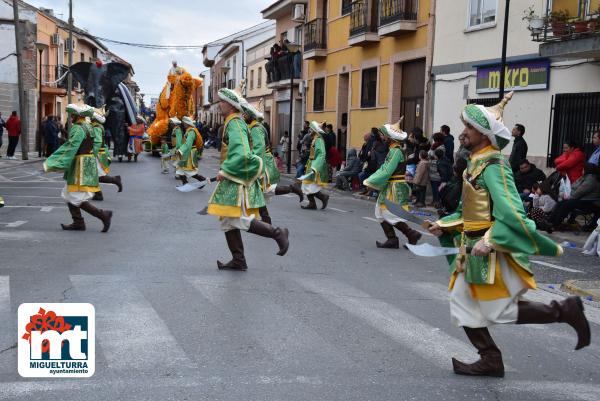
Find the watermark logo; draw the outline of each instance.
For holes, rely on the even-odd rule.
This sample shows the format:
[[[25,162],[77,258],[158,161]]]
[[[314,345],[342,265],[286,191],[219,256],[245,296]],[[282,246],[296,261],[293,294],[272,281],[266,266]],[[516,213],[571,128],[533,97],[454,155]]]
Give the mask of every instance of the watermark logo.
[[[18,313],[18,372],[23,377],[90,377],[94,374],[95,366],[95,310],[92,304],[85,303],[24,303],[19,306]]]

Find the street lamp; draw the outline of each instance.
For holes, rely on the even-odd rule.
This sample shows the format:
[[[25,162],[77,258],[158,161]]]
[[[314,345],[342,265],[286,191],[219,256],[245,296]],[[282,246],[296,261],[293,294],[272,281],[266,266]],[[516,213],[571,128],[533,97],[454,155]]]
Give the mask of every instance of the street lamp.
[[[42,70],[42,55],[43,51],[50,47],[46,44],[41,42],[36,42],[35,46],[39,53],[39,74],[38,87],[39,91],[38,98],[38,129],[36,139],[36,144],[38,147],[38,157],[41,157],[42,153],[42,114],[42,79],[43,75]]]
[[[286,46],[288,50],[289,67],[290,77],[290,108],[289,127],[288,134],[289,132],[287,155],[287,173],[290,174],[291,172],[291,161],[293,129],[293,114],[294,92],[294,59],[296,55],[300,48],[300,45],[289,43],[287,43]]]

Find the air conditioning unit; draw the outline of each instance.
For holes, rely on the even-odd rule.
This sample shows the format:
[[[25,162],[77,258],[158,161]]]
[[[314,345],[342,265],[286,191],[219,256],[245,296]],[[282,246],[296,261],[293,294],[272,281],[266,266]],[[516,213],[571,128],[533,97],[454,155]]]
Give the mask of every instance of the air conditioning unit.
[[[296,22],[304,22],[305,18],[305,5],[303,4],[296,4],[294,7],[293,16],[292,20]]]
[[[59,34],[60,33],[54,33],[51,38],[51,45],[55,46],[59,46],[60,44],[61,38]]]
[[[65,52],[67,52],[71,50],[75,51],[76,49],[76,42],[73,38],[72,42],[67,38],[65,42]]]

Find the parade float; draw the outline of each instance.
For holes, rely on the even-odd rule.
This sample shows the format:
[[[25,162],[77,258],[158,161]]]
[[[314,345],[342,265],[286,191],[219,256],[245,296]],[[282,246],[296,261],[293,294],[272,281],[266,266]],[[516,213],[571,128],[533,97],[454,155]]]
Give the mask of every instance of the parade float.
[[[179,67],[175,61],[167,76],[167,81],[160,94],[158,102],[156,106],[156,117],[154,121],[148,129],[152,151],[158,151],[161,143],[161,137],[168,133],[169,127],[169,118],[174,117],[181,119],[186,116],[193,118],[195,113],[194,96],[195,91],[202,83],[202,79],[193,77],[188,71],[181,67]]]

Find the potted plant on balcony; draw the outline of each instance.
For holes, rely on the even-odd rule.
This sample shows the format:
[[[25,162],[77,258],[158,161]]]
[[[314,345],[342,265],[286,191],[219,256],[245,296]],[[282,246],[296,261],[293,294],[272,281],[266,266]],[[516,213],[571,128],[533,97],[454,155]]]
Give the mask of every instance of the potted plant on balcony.
[[[553,32],[555,36],[559,37],[563,37],[569,34],[570,28],[567,22],[570,17],[568,10],[558,10],[556,11],[552,11],[550,15],[550,21]]]
[[[535,12],[534,6],[532,5],[524,10],[522,20],[528,21],[528,29],[534,34],[540,34],[544,26],[545,21],[543,17],[538,16]]]
[[[600,25],[600,4],[599,4],[596,10],[590,11],[590,19],[588,23],[589,31],[593,32],[597,31]]]

